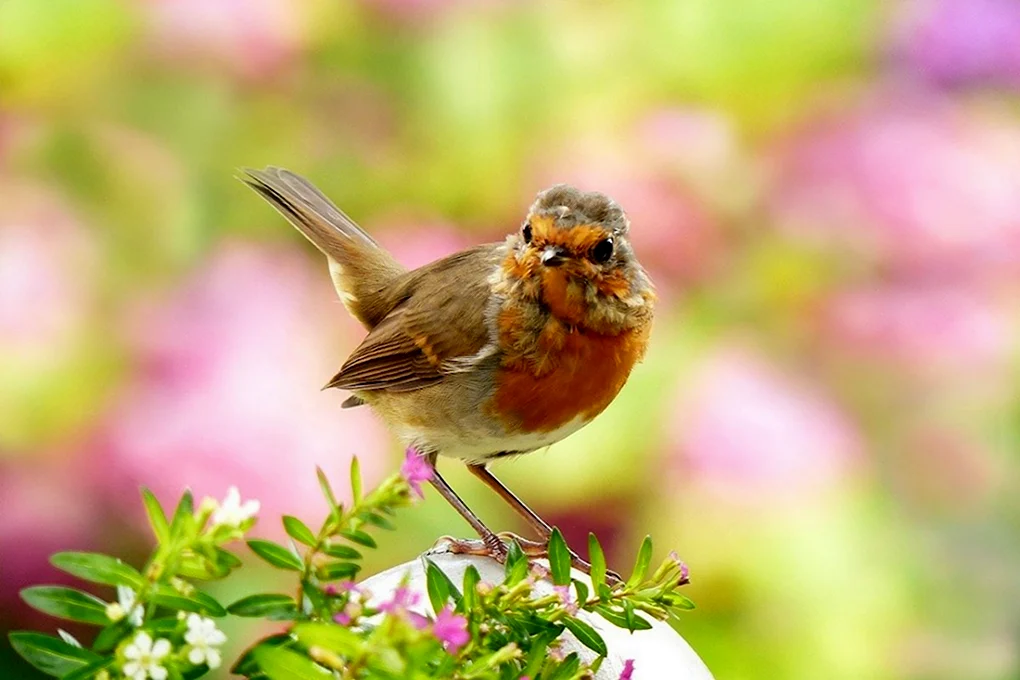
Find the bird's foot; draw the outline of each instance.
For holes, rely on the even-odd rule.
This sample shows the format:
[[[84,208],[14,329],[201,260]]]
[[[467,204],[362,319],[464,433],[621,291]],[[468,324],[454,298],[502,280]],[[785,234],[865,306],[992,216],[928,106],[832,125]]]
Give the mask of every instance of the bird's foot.
[[[548,538],[544,541],[533,541],[519,536],[510,532],[503,532],[498,534],[498,538],[516,542],[526,556],[532,559],[548,557]],[[591,572],[591,564],[584,560],[568,547],[572,567],[590,576]],[[607,582],[612,585],[624,582],[621,576],[614,571],[606,569]]]
[[[445,536],[439,539],[437,546],[441,544],[446,551],[455,554],[474,555],[492,558],[501,564],[505,564],[508,553],[508,547],[496,534],[490,534],[482,539],[460,539],[449,536]]]

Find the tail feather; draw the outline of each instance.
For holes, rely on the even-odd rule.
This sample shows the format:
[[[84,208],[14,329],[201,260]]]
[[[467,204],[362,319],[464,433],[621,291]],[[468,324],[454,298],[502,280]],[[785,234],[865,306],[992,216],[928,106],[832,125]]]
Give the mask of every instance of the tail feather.
[[[264,198],[328,258],[333,282],[339,296],[351,313],[369,328],[374,327],[381,319],[383,313],[375,299],[395,279],[407,271],[370,236],[307,180],[285,169],[269,167],[264,170],[243,169],[240,179]]]

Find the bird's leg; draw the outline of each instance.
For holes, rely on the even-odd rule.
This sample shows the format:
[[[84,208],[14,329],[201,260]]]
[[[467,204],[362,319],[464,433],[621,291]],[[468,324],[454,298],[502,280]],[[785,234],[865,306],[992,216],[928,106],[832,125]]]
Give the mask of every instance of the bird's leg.
[[[548,556],[548,543],[553,528],[532,510],[490,472],[484,465],[476,464],[469,464],[468,469],[513,508],[540,536],[541,540],[537,542],[528,540],[508,532],[500,533],[499,537],[516,541],[520,546],[523,552],[530,557],[540,558]],[[589,575],[591,571],[591,565],[568,547],[573,567]],[[607,575],[610,580],[622,581],[621,577],[615,572],[607,569]]]
[[[469,471],[477,477],[512,507],[514,511],[522,517],[539,535],[542,539],[547,541],[551,535],[553,529],[501,482],[482,464],[468,464]]]
[[[473,541],[462,541],[450,538],[449,544],[450,550],[456,553],[489,556],[500,562],[504,562],[508,551],[507,547],[499,537],[487,527],[463,501],[442,477],[435,468],[434,463],[430,483],[439,493],[471,526],[478,534],[481,539],[481,543]]]

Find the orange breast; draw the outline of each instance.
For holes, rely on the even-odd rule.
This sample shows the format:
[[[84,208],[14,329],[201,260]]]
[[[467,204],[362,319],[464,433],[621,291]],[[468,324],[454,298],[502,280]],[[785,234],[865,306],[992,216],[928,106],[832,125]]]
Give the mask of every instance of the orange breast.
[[[497,389],[490,407],[508,426],[520,426],[527,432],[548,432],[567,424],[579,416],[584,420],[592,419],[608,406],[623,386],[633,367],[643,355],[647,345],[649,329],[647,325],[610,336],[569,329],[552,318],[540,335],[535,353],[506,360],[497,375]]]

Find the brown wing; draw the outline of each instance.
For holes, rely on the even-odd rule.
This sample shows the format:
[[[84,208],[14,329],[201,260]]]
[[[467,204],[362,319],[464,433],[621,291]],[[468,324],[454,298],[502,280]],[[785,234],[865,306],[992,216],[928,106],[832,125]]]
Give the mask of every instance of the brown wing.
[[[491,292],[488,278],[499,262],[503,244],[489,244],[456,254],[409,273],[395,287],[394,294],[402,300],[370,333],[326,386],[354,390],[412,391],[438,382],[450,371],[443,365],[451,359],[470,356],[480,351],[490,340],[485,314]]]

